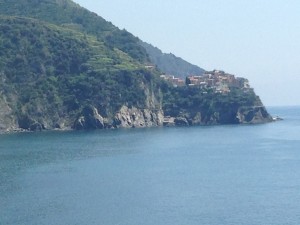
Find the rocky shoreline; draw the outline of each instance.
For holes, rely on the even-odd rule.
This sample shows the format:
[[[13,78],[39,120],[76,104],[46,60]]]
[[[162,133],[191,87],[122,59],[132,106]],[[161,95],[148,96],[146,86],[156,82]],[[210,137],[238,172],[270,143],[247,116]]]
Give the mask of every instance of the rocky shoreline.
[[[173,116],[165,116],[163,110],[159,109],[140,109],[133,107],[122,106],[120,110],[115,114],[113,118],[106,118],[100,115],[96,107],[90,106],[84,108],[73,124],[67,125],[66,121],[56,125],[55,127],[50,127],[42,123],[32,120],[27,129],[14,126],[4,130],[2,129],[0,133],[3,134],[29,132],[52,130],[57,131],[84,130],[103,129],[135,128],[159,127],[188,126],[206,126],[213,125],[236,124],[260,124],[283,120],[281,119],[270,116],[264,106],[248,107],[239,109],[236,113],[236,120],[230,124],[230,121],[221,121],[217,113],[213,113],[209,121],[203,121],[201,117],[201,113],[196,113],[193,117],[185,115]]]

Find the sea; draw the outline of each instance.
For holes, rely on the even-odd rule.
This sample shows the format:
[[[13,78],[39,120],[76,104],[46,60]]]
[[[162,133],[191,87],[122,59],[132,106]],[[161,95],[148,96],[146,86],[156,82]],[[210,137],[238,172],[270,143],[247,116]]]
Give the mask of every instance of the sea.
[[[9,134],[0,136],[0,225],[7,225],[300,225],[300,107],[269,107],[271,115],[283,117],[283,121],[258,125],[239,125],[137,129],[102,130],[94,131],[65,131]]]

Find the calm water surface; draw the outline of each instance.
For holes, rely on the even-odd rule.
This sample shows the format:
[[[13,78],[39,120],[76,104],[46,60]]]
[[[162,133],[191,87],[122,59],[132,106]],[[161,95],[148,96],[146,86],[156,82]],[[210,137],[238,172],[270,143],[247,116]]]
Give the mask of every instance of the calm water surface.
[[[182,128],[164,128],[82,132],[50,132],[4,135],[0,136],[0,225],[145,225],[300,225],[300,107],[290,108],[270,108],[270,112],[285,118],[283,122],[252,126],[225,126]]]

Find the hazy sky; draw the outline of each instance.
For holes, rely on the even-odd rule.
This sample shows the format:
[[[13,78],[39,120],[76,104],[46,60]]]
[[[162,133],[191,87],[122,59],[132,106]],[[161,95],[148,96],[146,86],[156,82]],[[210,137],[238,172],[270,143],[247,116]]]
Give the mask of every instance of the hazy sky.
[[[124,28],[141,39],[152,44],[167,53],[171,52],[180,57],[207,70],[218,69],[240,76],[248,78],[252,87],[261,98],[264,104],[268,106],[281,105],[300,105],[300,0],[294,0],[160,0],[78,0],[74,1],[96,13],[120,28]]]

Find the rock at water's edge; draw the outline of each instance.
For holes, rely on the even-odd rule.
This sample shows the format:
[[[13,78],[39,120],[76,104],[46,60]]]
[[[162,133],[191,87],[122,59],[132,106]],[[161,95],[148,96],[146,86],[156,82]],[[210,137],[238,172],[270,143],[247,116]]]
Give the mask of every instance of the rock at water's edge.
[[[95,107],[91,106],[87,106],[85,107],[84,107],[80,115],[77,119],[74,124],[74,129],[80,130],[85,129],[101,129],[105,128],[104,124],[104,120],[102,116],[98,113],[98,111]]]
[[[257,124],[271,122],[273,121],[272,117],[269,115],[265,107],[263,106],[255,106],[253,107],[244,107],[239,109],[237,113],[237,118],[240,124]]]
[[[135,107],[130,108],[126,106],[122,106],[120,110],[116,114],[114,118],[113,126],[117,128],[133,128],[146,127],[161,126],[163,123],[163,114],[162,110],[161,110],[139,109]]]

